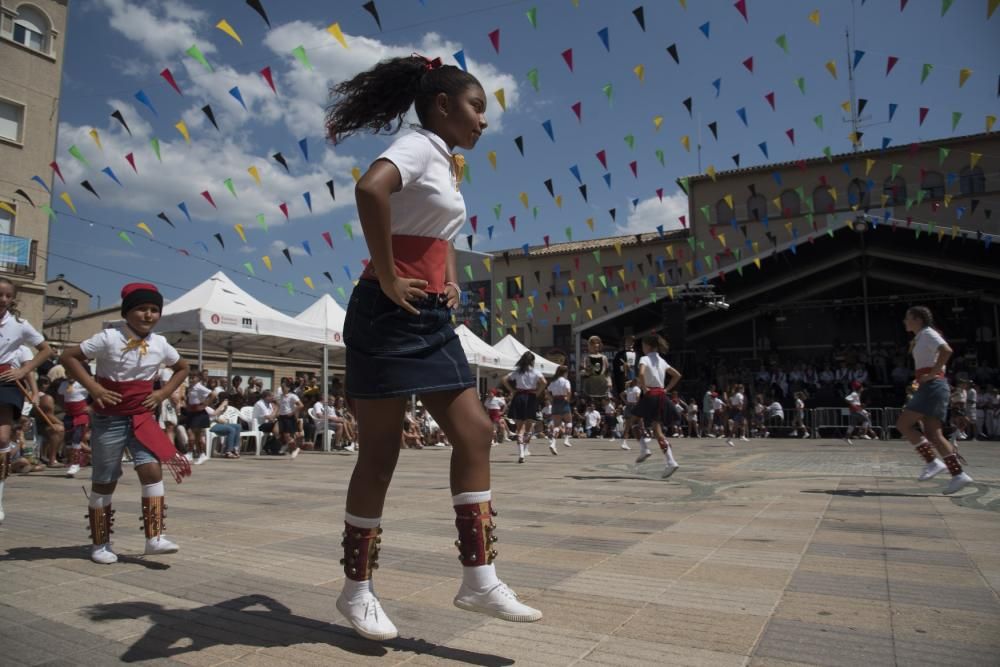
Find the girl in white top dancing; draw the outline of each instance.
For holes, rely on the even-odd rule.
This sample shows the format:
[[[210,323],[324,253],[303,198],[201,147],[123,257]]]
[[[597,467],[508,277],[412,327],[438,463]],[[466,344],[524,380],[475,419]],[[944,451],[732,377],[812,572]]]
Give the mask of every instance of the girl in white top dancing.
[[[638,417],[651,422],[660,447],[666,459],[666,466],[662,475],[664,479],[670,477],[679,467],[673,456],[671,446],[663,431],[663,420],[674,420],[675,408],[668,399],[668,393],[680,382],[681,373],[669,365],[659,352],[666,352],[667,346],[666,340],[659,336],[651,335],[644,337],[642,342],[644,355],[640,361],[638,378],[642,396],[636,411]],[[640,454],[636,461],[637,465],[649,458],[648,438],[641,438],[640,443]],[[669,375],[669,384],[664,384]]]
[[[519,457],[518,463],[524,463],[527,448],[533,430],[535,418],[538,410],[537,403],[539,394],[545,390],[546,383],[542,375],[534,369],[534,354],[529,351],[523,354],[517,363],[516,370],[504,378],[503,384],[513,395],[509,413],[514,420],[518,435]],[[558,455],[553,443],[549,446],[553,454]]]

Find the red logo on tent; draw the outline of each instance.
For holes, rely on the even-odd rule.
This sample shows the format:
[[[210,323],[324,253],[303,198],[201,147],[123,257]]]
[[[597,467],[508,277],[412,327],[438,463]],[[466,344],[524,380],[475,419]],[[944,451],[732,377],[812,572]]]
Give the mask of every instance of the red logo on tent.
[[[218,325],[221,321],[220,315],[216,314],[212,314],[211,318],[211,322],[214,324]]]

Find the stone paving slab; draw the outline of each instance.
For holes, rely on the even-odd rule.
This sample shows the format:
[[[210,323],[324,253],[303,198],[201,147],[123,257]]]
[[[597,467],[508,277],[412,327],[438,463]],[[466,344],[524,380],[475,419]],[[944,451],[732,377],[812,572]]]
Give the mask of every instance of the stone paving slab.
[[[682,467],[669,481],[661,481],[662,462],[652,459],[639,466],[613,442],[589,440],[549,457],[542,442],[524,465],[517,465],[512,444],[493,449],[493,488],[498,511],[498,571],[525,601],[544,610],[539,624],[511,624],[457,610],[451,602],[460,578],[449,499],[447,450],[403,451],[385,509],[383,552],[375,586],[402,634],[398,640],[377,644],[356,637],[333,607],[342,582],[339,547],[345,493],[354,457],[306,453],[294,461],[271,459],[212,460],[180,487],[169,484],[169,534],[181,544],[181,553],[161,558],[142,558],[137,479],[126,473],[116,495],[116,546],[123,560],[114,566],[93,565],[87,557],[82,480],[66,480],[53,473],[9,479],[5,500],[7,519],[0,529],[0,664],[5,665],[330,665],[684,665],[714,667],[830,665],[998,665],[1000,657],[1000,448],[991,442],[964,445],[976,482],[956,498],[939,495],[944,483],[919,484],[914,478],[921,464],[903,443],[769,440],[729,449],[717,441],[678,440],[674,445]]]

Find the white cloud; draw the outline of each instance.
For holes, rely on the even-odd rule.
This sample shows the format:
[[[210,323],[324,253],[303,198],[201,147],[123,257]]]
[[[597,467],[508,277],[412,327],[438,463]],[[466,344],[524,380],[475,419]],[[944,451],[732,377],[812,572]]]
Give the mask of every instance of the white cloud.
[[[216,52],[214,47],[208,40],[199,40],[195,29],[206,22],[207,14],[191,6],[178,2],[148,3],[142,6],[127,0],[98,0],[108,12],[110,26],[151,55],[162,60],[183,52],[196,43],[205,55]]]
[[[273,240],[270,245],[270,251],[274,254],[281,254],[283,250],[287,248],[292,256],[306,256],[307,254],[304,248],[300,245],[294,245],[296,244],[289,245],[285,242],[281,240]]]
[[[678,218],[683,215],[688,217],[688,198],[680,189],[674,193],[664,197],[662,203],[658,197],[653,197],[639,202],[635,209],[630,211],[625,224],[618,224],[615,229],[619,235],[658,231],[657,227],[662,225],[665,231],[677,230],[683,227]],[[631,202],[627,205],[631,208]]]

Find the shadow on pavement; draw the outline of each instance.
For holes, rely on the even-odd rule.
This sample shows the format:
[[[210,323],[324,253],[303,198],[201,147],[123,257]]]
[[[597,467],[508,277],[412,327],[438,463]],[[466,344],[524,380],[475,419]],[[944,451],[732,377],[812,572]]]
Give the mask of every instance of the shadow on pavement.
[[[16,547],[7,550],[5,554],[0,555],[0,561],[24,561],[57,560],[63,559],[70,560],[90,559],[87,550],[90,546],[63,546],[61,547]],[[118,554],[118,563],[127,564],[135,564],[153,570],[165,570],[170,569],[170,564],[150,560],[140,557]]]
[[[148,618],[155,624],[136,640],[120,658],[124,662],[136,662],[153,658],[165,658],[204,650],[217,645],[244,645],[262,648],[292,646],[299,644],[325,643],[354,654],[375,657],[387,655],[392,650],[432,655],[460,662],[487,667],[498,667],[515,664],[513,660],[499,656],[452,648],[415,638],[400,638],[386,642],[368,641],[357,636],[351,628],[332,624],[293,614],[288,607],[268,596],[262,595],[249,595],[192,609],[168,609],[159,604],[147,602],[124,602],[95,605],[85,609],[91,620],[99,621]]]
[[[812,489],[806,489],[801,493],[820,494],[824,494],[836,496],[851,497],[902,497],[923,498],[941,496],[940,492],[930,493],[914,493],[871,491],[863,489],[838,489],[834,490]]]

